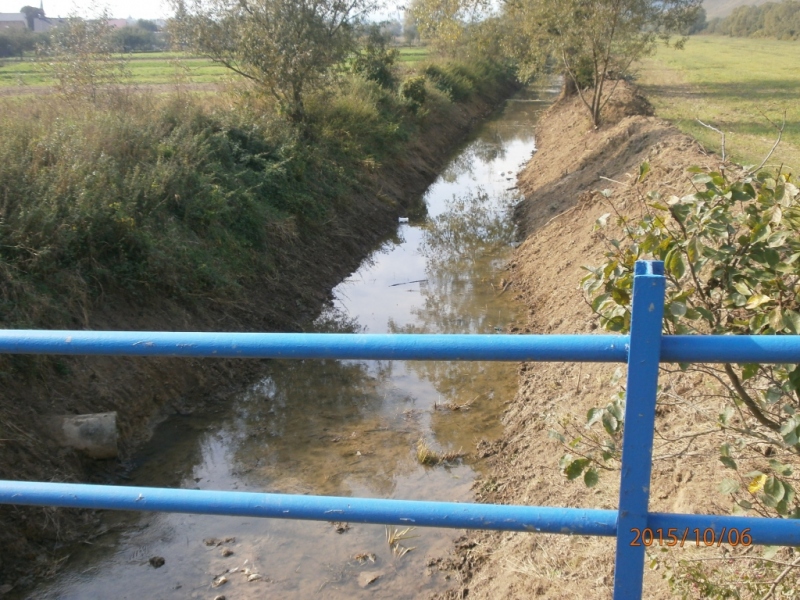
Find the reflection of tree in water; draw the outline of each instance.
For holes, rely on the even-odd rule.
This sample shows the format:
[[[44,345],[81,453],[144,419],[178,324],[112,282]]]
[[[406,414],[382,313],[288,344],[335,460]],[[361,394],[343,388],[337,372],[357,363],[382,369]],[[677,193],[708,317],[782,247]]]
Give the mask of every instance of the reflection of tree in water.
[[[314,332],[321,333],[362,333],[364,329],[362,325],[358,323],[357,317],[353,317],[330,302],[324,306],[319,316],[314,320],[313,325]]]
[[[428,222],[420,250],[429,263],[429,268],[434,271],[447,271],[449,263],[457,264],[459,271],[467,263],[473,263],[483,255],[493,252],[508,245],[513,240],[514,226],[508,214],[509,197],[491,198],[483,189],[479,188],[476,192],[454,197],[448,202],[446,210]]]
[[[480,189],[477,193],[453,198],[443,213],[430,220],[424,231],[420,251],[427,259],[427,283],[420,286],[424,305],[413,310],[416,323],[401,329],[393,322],[389,321],[389,332],[490,333],[508,322],[506,302],[498,297],[500,289],[496,274],[503,264],[508,245],[513,235],[513,225],[507,217],[503,198],[491,198]]]
[[[473,194],[453,198],[443,213],[431,220],[423,235],[421,252],[427,259],[427,284],[419,286],[423,301],[422,305],[414,309],[415,323],[401,327],[390,320],[388,329],[393,333],[494,333],[502,329],[514,317],[512,304],[501,293],[499,271],[505,264],[509,243],[513,237],[513,224],[507,213],[507,197],[492,198],[482,189]],[[433,422],[440,444],[451,446],[466,437],[469,445],[487,421],[497,423],[495,407],[481,415],[482,405],[507,399],[513,392],[513,370],[497,363],[425,361],[408,363],[418,376],[432,383],[444,402],[459,405],[474,402],[470,410],[470,425],[461,431],[447,430],[446,423]]]
[[[495,133],[472,141],[469,145],[450,162],[440,176],[446,183],[453,183],[465,175],[473,175],[476,165],[487,163],[504,158],[506,154],[506,149],[501,143],[499,136]]]
[[[350,495],[353,484],[372,490],[377,495],[390,496],[394,486],[394,477],[415,467],[408,450],[420,435],[414,423],[403,418],[402,409],[414,400],[387,385],[392,373],[392,361],[366,363],[351,361],[320,360],[316,361],[276,361],[265,378],[249,392],[240,405],[238,428],[242,439],[235,452],[237,467],[268,490],[292,493],[309,493],[329,495]]]

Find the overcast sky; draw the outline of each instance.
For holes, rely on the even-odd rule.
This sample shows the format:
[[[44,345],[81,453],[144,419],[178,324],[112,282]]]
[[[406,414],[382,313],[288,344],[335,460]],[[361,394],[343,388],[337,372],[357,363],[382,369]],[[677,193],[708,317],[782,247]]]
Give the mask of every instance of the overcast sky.
[[[108,0],[104,2],[94,2],[70,0],[43,0],[45,14],[50,17],[64,17],[76,12],[81,16],[91,16],[99,11],[98,7],[106,6],[110,15],[115,18],[128,18],[128,17],[149,19],[166,18],[171,14],[167,0]],[[0,0],[0,12],[18,12],[22,6],[29,5],[38,7],[40,0]],[[398,3],[390,0],[389,4],[391,8],[381,11],[383,17],[396,18],[397,12],[394,8]]]

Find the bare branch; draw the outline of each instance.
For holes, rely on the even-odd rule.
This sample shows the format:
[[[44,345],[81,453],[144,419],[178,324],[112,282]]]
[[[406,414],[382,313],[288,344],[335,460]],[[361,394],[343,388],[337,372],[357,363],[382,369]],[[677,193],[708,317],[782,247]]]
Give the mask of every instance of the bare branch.
[[[721,159],[724,164],[726,159],[725,142],[725,133],[719,129],[703,122],[698,118],[696,120],[699,124],[720,134],[721,136]]]

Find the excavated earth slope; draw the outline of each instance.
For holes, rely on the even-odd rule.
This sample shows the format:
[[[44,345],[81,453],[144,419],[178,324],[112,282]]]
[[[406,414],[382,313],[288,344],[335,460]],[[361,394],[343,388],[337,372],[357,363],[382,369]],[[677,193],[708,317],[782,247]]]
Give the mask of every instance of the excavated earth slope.
[[[517,179],[525,198],[515,213],[524,239],[509,266],[515,290],[528,309],[528,322],[516,325],[522,333],[602,333],[580,287],[584,265],[600,265],[606,247],[594,224],[603,214],[610,213],[608,236],[615,233],[614,217],[640,215],[646,192],[656,189],[663,195],[684,195],[692,189],[686,170],[689,166],[719,167],[718,159],[664,121],[654,117],[648,102],[627,85],[615,94],[602,127],[593,130],[579,98],[561,99],[542,116],[536,129],[537,151]],[[567,450],[547,433],[568,424],[569,432],[582,433],[588,409],[608,404],[626,380],[612,381],[617,365],[590,364],[522,363],[518,393],[504,416],[505,436],[495,444],[479,444],[479,454],[489,462],[489,474],[475,485],[481,501],[494,503],[614,509],[617,504],[619,471],[603,472],[598,485],[588,490],[581,480],[567,481],[557,462]],[[458,544],[454,559],[440,563],[441,569],[454,569],[458,585],[445,598],[611,598],[615,539],[539,534],[469,532]],[[720,402],[702,393],[711,384],[698,373],[679,373],[661,375],[662,396],[658,410],[651,495],[651,511],[730,514],[731,502],[715,490],[721,476],[717,450],[722,438],[713,433],[689,442],[688,433],[715,428]],[[662,553],[653,547],[660,560],[644,573],[647,597],[663,597],[671,594],[664,575],[682,558],[717,558],[726,549],[685,547]],[[636,184],[641,162],[648,161],[652,170],[644,184]]]

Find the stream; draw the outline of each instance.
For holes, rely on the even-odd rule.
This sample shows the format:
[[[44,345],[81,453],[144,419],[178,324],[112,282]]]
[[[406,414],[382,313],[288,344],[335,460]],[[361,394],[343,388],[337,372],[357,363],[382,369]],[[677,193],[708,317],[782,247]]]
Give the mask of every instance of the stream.
[[[187,416],[172,416],[160,425],[138,458],[130,485],[472,502],[471,486],[482,465],[474,457],[477,441],[498,439],[502,431],[500,416],[516,392],[516,364],[469,362],[304,360],[268,362],[261,378],[228,402]],[[228,598],[419,598],[449,588],[448,573],[437,569],[435,560],[448,554],[461,531],[429,528],[403,530],[374,525],[174,514],[106,513],[102,515],[108,532],[91,540],[70,556],[60,577],[34,590],[30,598]],[[535,149],[533,127],[537,117],[559,91],[543,85],[520,92],[477,129],[390,237],[333,292],[334,300],[315,321],[313,331],[380,333],[498,333],[523,316],[507,287],[504,269],[513,247],[514,229],[509,209],[520,199],[515,187],[516,174]],[[419,464],[418,451],[423,447],[450,460],[433,465]]]

